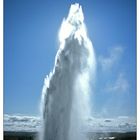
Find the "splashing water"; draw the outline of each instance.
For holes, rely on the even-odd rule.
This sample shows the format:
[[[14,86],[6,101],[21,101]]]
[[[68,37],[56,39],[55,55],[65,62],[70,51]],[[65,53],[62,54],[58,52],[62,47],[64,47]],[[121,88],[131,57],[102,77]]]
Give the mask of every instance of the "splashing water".
[[[55,59],[55,65],[53,71],[45,79],[42,94],[41,108],[42,112],[42,129],[41,140],[86,140],[86,136],[82,132],[84,126],[85,128],[85,119],[91,114],[89,97],[90,95],[90,84],[89,86],[90,77],[92,76],[94,77],[96,65],[95,56],[91,42],[87,36],[86,29],[84,22],[84,18],[81,6],[78,4],[72,4],[67,19],[64,19],[60,28],[59,35],[60,46]]]

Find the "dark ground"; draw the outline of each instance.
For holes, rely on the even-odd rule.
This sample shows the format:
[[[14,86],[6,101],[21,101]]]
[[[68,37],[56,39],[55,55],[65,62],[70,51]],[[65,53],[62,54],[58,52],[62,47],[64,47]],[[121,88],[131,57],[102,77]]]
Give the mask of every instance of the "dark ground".
[[[124,133],[116,132],[105,133],[101,133],[97,132],[98,133],[93,132],[89,132],[88,134],[89,140],[136,140],[136,132],[128,132]]]
[[[98,133],[93,132],[89,132],[87,135],[87,136],[89,139],[90,140],[136,140],[136,132],[130,132],[122,133],[116,132],[105,133],[101,132],[103,133],[96,132]],[[34,132],[15,132],[9,131],[11,132],[5,131],[4,132],[4,140],[38,140],[38,133]]]

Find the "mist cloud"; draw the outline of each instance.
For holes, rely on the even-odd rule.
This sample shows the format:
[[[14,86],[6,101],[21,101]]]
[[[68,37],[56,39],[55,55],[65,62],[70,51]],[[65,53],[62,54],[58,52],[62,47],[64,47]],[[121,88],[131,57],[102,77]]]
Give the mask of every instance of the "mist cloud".
[[[101,56],[103,55],[99,56],[98,60],[101,67],[103,71],[111,70],[111,69],[114,65],[115,64],[118,62],[121,57],[123,53],[123,48],[121,46],[117,46],[117,47],[112,48],[110,51],[108,56]]]
[[[115,83],[111,83],[108,85],[107,86],[105,90],[108,92],[117,93],[127,93],[129,88],[129,84],[127,79],[126,78],[123,73],[120,73],[114,82]]]

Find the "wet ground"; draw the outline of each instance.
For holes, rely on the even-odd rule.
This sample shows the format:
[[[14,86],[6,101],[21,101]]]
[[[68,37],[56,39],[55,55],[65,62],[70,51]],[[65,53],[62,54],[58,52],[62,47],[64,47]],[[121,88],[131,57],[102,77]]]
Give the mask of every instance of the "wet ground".
[[[89,140],[136,140],[136,132],[128,132],[124,133],[116,132],[105,133],[101,133],[97,132],[98,133],[90,132],[89,131],[88,136]]]
[[[87,136],[89,140],[136,140],[136,132],[125,132],[127,133],[113,132],[108,133],[100,132],[102,133],[98,132],[97,133],[93,132],[88,132]],[[38,140],[38,133],[34,132],[17,132],[7,131],[5,132],[4,133],[4,140]]]

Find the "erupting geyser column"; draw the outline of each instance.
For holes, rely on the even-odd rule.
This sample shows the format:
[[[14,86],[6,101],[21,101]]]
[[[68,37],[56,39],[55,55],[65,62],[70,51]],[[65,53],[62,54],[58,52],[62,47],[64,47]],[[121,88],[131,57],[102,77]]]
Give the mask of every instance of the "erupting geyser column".
[[[85,140],[86,138],[82,132],[82,130],[86,123],[85,119],[90,115],[90,107],[89,96],[90,88],[89,83],[90,77],[94,77],[95,69],[96,66],[95,57],[92,44],[87,36],[86,29],[84,22],[84,18],[81,6],[79,4],[71,5],[69,13],[67,19],[64,19],[60,28],[59,35],[60,46],[55,59],[55,65],[53,71],[45,79],[44,85],[42,93],[42,100],[41,104],[42,112],[42,127],[41,140]]]

